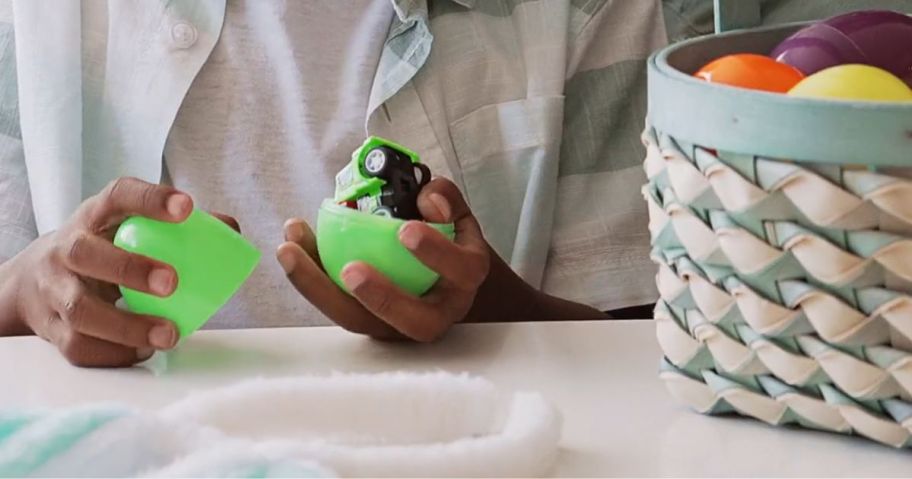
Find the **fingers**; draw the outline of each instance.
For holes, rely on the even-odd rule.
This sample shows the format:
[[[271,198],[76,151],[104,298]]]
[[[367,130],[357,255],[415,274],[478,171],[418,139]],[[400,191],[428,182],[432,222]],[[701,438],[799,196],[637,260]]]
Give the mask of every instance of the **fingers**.
[[[158,296],[165,297],[173,293],[177,285],[177,275],[172,267],[149,258],[124,251],[103,238],[79,231],[62,243],[59,248],[59,252],[66,267],[81,276],[119,285]]]
[[[456,243],[478,251],[486,250],[486,243],[479,224],[470,209],[463,196],[454,183],[446,179],[436,178],[422,189],[418,199],[418,204],[421,214],[427,221],[435,223],[454,223],[456,236]]]
[[[448,311],[444,303],[434,304],[411,295],[403,291],[374,269],[362,262],[354,262],[347,265],[341,272],[342,279],[346,286],[365,308],[404,335],[419,342],[430,342],[439,339],[454,321]]]
[[[186,219],[192,211],[193,203],[190,197],[169,186],[150,184],[134,178],[121,178],[112,182],[101,192],[86,202],[78,216],[84,220],[87,228],[93,231],[102,231],[122,222],[127,216],[140,216],[167,222],[180,222]]]
[[[437,231],[423,222],[413,221],[404,224],[399,233],[400,242],[415,256],[423,263],[431,269],[437,272],[449,285],[466,292],[474,292],[485,279],[489,270],[490,258],[486,248],[481,250],[456,244]]]
[[[216,212],[211,212],[210,210],[209,214],[221,221],[236,231],[236,232],[241,233],[241,228],[239,223],[234,217]]]
[[[163,350],[174,348],[178,339],[178,331],[173,323],[165,319],[135,314],[121,310],[90,293],[79,280],[73,278],[55,283],[53,290],[42,292],[48,296],[59,318],[71,329],[80,334],[112,343],[133,348],[151,348]]]
[[[394,338],[397,334],[392,327],[376,319],[355,300],[340,289],[298,244],[291,242],[286,242],[277,249],[277,258],[288,276],[289,280],[301,295],[328,317],[347,330],[357,333],[380,338]]]
[[[455,184],[445,179],[437,178],[423,188],[419,197],[419,208],[426,219],[433,222],[443,223],[450,222],[454,223],[456,235],[453,243],[427,224],[420,222],[407,222],[399,231],[400,242],[427,266],[438,273],[444,281],[442,286],[452,286],[462,291],[474,293],[487,277],[490,267],[490,251],[479,224]]]
[[[312,230],[305,220],[297,218],[293,218],[286,221],[283,228],[285,241],[294,243],[301,247],[311,258],[318,266],[322,267],[318,252],[316,238]]]
[[[72,329],[60,318],[52,318],[47,324],[43,336],[58,348],[61,354],[72,364],[79,367],[127,367],[146,360],[155,352],[150,349],[138,349],[112,343],[85,335]]]

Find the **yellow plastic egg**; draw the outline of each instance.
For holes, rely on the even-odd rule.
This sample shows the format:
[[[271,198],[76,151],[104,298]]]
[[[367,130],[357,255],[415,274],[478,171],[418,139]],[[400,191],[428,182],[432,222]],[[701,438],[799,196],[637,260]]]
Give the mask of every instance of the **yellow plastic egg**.
[[[832,67],[809,76],[800,82],[789,91],[789,95],[798,97],[863,101],[904,102],[912,100],[912,89],[897,77],[882,69],[870,66],[857,64],[851,64]]]

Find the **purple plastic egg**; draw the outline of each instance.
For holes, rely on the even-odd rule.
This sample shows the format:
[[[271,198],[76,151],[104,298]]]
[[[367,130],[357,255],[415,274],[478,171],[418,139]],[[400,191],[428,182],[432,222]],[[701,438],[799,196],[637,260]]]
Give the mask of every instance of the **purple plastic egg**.
[[[777,60],[795,67],[808,76],[827,68],[844,64],[857,63],[865,63],[866,57],[853,42],[840,31],[824,23],[817,23],[801,30],[784,41],[776,47],[771,56]]]
[[[912,17],[892,11],[873,10],[855,12],[834,17],[807,27],[788,38],[774,49],[771,55],[779,61],[792,65],[808,75],[833,66],[855,63],[866,64],[887,70],[912,85]]]

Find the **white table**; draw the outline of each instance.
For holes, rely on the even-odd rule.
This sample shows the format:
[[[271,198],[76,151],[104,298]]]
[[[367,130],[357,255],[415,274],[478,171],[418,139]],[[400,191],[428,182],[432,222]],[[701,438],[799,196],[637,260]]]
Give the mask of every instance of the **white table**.
[[[151,408],[171,401],[192,390],[226,384],[248,377],[398,370],[444,370],[482,375],[504,388],[541,391],[561,409],[565,419],[563,447],[555,474],[562,476],[909,476],[912,472],[912,454],[856,439],[823,433],[773,428],[752,420],[706,417],[691,412],[671,399],[656,376],[660,356],[651,321],[490,324],[458,326],[441,344],[424,346],[376,343],[332,327],[234,331],[204,331],[192,337],[176,351],[156,356],[144,366],[127,370],[82,370],[67,365],[51,347],[34,338],[0,338],[0,407],[67,405],[96,400],[118,400]]]

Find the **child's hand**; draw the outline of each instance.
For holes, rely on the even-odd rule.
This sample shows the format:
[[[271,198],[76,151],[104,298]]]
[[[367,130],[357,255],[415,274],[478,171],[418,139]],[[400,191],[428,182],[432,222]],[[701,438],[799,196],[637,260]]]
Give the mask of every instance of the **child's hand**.
[[[436,179],[423,188],[418,203],[422,216],[430,222],[455,224],[455,241],[451,241],[422,221],[409,221],[400,231],[400,241],[421,261],[441,276],[432,289],[422,297],[416,297],[401,290],[369,265],[358,262],[347,265],[340,275],[354,298],[341,291],[321,269],[314,234],[302,220],[289,220],[285,227],[285,243],[278,248],[277,256],[298,291],[332,320],[348,330],[380,338],[406,337],[427,343],[441,337],[451,325],[466,318],[472,309],[479,290],[488,277],[494,255],[484,239],[479,225],[456,186],[448,180]]]
[[[67,360],[77,366],[127,366],[146,359],[157,349],[171,349],[179,336],[173,323],[163,318],[135,314],[116,308],[114,304],[119,295],[117,284],[160,297],[172,295],[178,280],[173,267],[155,260],[119,249],[112,244],[115,231],[125,218],[137,215],[168,222],[183,222],[194,207],[190,197],[167,186],[154,185],[130,178],[122,178],[111,183],[101,192],[85,201],[61,228],[38,239],[0,269],[0,326],[16,321],[21,328],[17,333],[33,333],[54,344]]]

